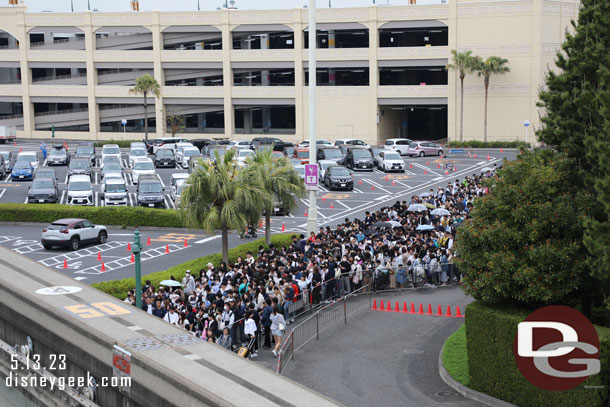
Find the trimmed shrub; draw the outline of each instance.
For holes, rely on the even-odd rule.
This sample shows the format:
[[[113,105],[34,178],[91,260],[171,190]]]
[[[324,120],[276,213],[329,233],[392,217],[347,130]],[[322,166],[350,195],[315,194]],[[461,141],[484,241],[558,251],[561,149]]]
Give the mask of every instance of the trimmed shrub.
[[[461,142],[457,141],[452,141],[447,144],[450,147],[456,147],[479,148],[517,148],[526,147],[525,142],[521,141],[494,141],[486,143],[482,141],[470,140],[472,141],[465,141]],[[530,143],[528,143],[528,147],[532,147]]]
[[[94,144],[95,147],[102,147],[103,145],[112,144],[116,144],[121,148],[129,148],[132,142],[136,142],[139,140],[108,140],[104,141],[99,141],[95,143]]]
[[[525,310],[491,305],[478,301],[467,306],[465,320],[467,344],[469,383],[471,388],[522,407],[542,407],[607,406],[609,401],[608,394],[608,383],[610,383],[610,328],[596,326],[600,342],[600,351],[601,373],[590,377],[579,387],[565,391],[546,391],[534,386],[521,374],[516,365],[513,353],[513,344],[518,325],[530,312]],[[605,388],[585,388],[585,386],[602,386],[605,383]]]
[[[453,379],[462,384],[468,387],[469,383],[468,362],[465,325],[463,323],[459,329],[447,338],[444,346],[442,358],[444,367]]]
[[[47,223],[64,218],[85,218],[96,224],[127,226],[150,226],[183,228],[184,226],[177,211],[169,209],[158,209],[139,207],[95,207],[75,206],[56,204],[11,204],[0,204],[0,221],[19,222],[40,222]]]
[[[145,280],[150,280],[153,286],[158,286],[160,281],[169,279],[173,276],[177,281],[181,281],[184,276],[187,269],[194,273],[206,268],[207,263],[212,263],[215,267],[219,266],[222,260],[222,253],[215,253],[180,264],[163,271],[155,272],[142,276],[142,287],[144,284]],[[135,278],[126,278],[126,279],[106,281],[92,284],[93,287],[123,300],[127,295],[128,290],[135,288]],[[229,263],[234,263],[238,257],[245,257],[248,251],[256,254],[260,245],[267,247],[264,242],[264,237],[238,246],[229,250]],[[291,234],[280,234],[271,237],[271,243],[276,247],[287,247],[292,243]]]

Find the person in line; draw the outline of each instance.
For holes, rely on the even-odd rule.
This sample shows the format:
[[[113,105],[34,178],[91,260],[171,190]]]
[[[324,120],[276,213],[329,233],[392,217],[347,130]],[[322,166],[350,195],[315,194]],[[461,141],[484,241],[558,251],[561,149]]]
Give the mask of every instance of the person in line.
[[[217,342],[217,344],[228,350],[232,350],[232,339],[230,335],[229,328],[225,327],[222,332],[222,334],[219,338]],[[213,336],[211,332],[209,333]]]
[[[257,328],[256,323],[253,318],[254,311],[251,310],[247,312],[244,330],[245,335],[247,339],[248,343],[252,342],[252,348],[250,356],[254,358],[258,356],[257,351],[258,351]]]
[[[286,326],[286,322],[282,314],[278,312],[278,307],[273,307],[272,313],[270,317],[272,323],[271,326],[271,332],[273,336],[275,342],[275,346],[272,352],[274,357],[278,357],[278,353],[280,350],[282,343],[282,339]]]

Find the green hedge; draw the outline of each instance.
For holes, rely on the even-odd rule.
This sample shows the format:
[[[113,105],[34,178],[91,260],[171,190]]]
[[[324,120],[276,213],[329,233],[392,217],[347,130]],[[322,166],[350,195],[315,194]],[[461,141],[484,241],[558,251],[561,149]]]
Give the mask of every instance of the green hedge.
[[[481,148],[520,148],[526,146],[525,142],[519,141],[500,141],[486,142],[472,140],[470,141],[459,142],[457,141],[452,141],[448,143],[448,147],[458,147]],[[531,147],[530,142],[527,146]]]
[[[442,359],[444,367],[453,379],[466,386],[470,385],[469,384],[468,359],[466,340],[466,335],[465,326],[463,323],[458,330],[448,337],[444,345]]]
[[[56,204],[25,204],[3,203],[0,207],[0,221],[25,222],[42,222],[47,223],[63,218],[85,218],[96,224],[127,226],[150,226],[183,228],[183,224],[177,211],[169,209],[158,209],[139,207],[95,207],[75,206]]]
[[[565,391],[547,391],[530,384],[520,372],[515,363],[513,353],[513,344],[518,324],[528,315],[529,311],[505,307],[496,307],[477,301],[467,306],[465,320],[467,343],[469,382],[471,388],[522,407],[542,407],[605,406],[609,405],[610,361],[610,328],[596,326],[600,341],[600,350],[601,373],[588,378],[580,387]],[[600,386],[605,385],[603,389],[585,388],[583,386]]]
[[[132,142],[136,142],[140,140],[107,140],[105,141],[99,141],[94,143],[95,148],[96,147],[102,147],[103,145],[112,144],[116,144],[121,148],[128,148],[130,147]]]
[[[211,262],[217,268],[222,260],[221,253],[215,253],[180,264],[163,271],[155,272],[146,275],[142,277],[142,285],[146,280],[150,280],[152,285],[157,286],[160,281],[168,279],[172,276],[180,282],[184,276],[187,269],[198,273],[201,269],[206,268],[207,263]],[[116,297],[122,300],[126,297],[127,291],[135,287],[135,278],[125,278],[127,279],[115,280],[91,284],[93,287]],[[264,237],[238,246],[229,250],[229,262],[234,263],[239,256],[244,257],[249,250],[255,255],[260,245],[264,245]],[[292,243],[291,234],[281,234],[271,236],[271,243],[276,247],[287,247]]]

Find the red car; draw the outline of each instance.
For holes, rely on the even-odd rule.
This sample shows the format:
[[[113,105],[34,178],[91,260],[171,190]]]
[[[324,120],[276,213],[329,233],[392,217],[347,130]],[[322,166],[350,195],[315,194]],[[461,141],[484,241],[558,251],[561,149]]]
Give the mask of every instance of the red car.
[[[298,148],[296,149],[295,150],[294,157],[300,160],[301,164],[308,164],[309,162],[309,149],[307,148]]]

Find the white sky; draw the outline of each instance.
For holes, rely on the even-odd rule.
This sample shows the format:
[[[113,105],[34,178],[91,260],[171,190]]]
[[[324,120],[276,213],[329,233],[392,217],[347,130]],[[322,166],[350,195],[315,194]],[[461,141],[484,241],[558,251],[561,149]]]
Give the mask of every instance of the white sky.
[[[165,11],[189,11],[197,10],[198,0],[139,0],[140,6],[140,11],[158,10]],[[240,9],[290,9],[308,4],[309,0],[236,0],[236,6]],[[29,12],[51,11],[56,12],[71,12],[71,0],[24,0]],[[118,12],[130,10],[130,0],[89,0],[92,9],[97,9],[101,12]],[[333,8],[344,7],[359,7],[371,5],[374,0],[330,0]],[[224,4],[224,0],[199,0],[201,10],[213,10]],[[87,11],[87,0],[72,0],[75,12]],[[409,0],[375,0],[377,4],[382,5],[388,4],[393,5],[407,5]],[[329,0],[316,0],[317,8],[329,8]],[[418,0],[418,4],[438,4],[442,0]]]

